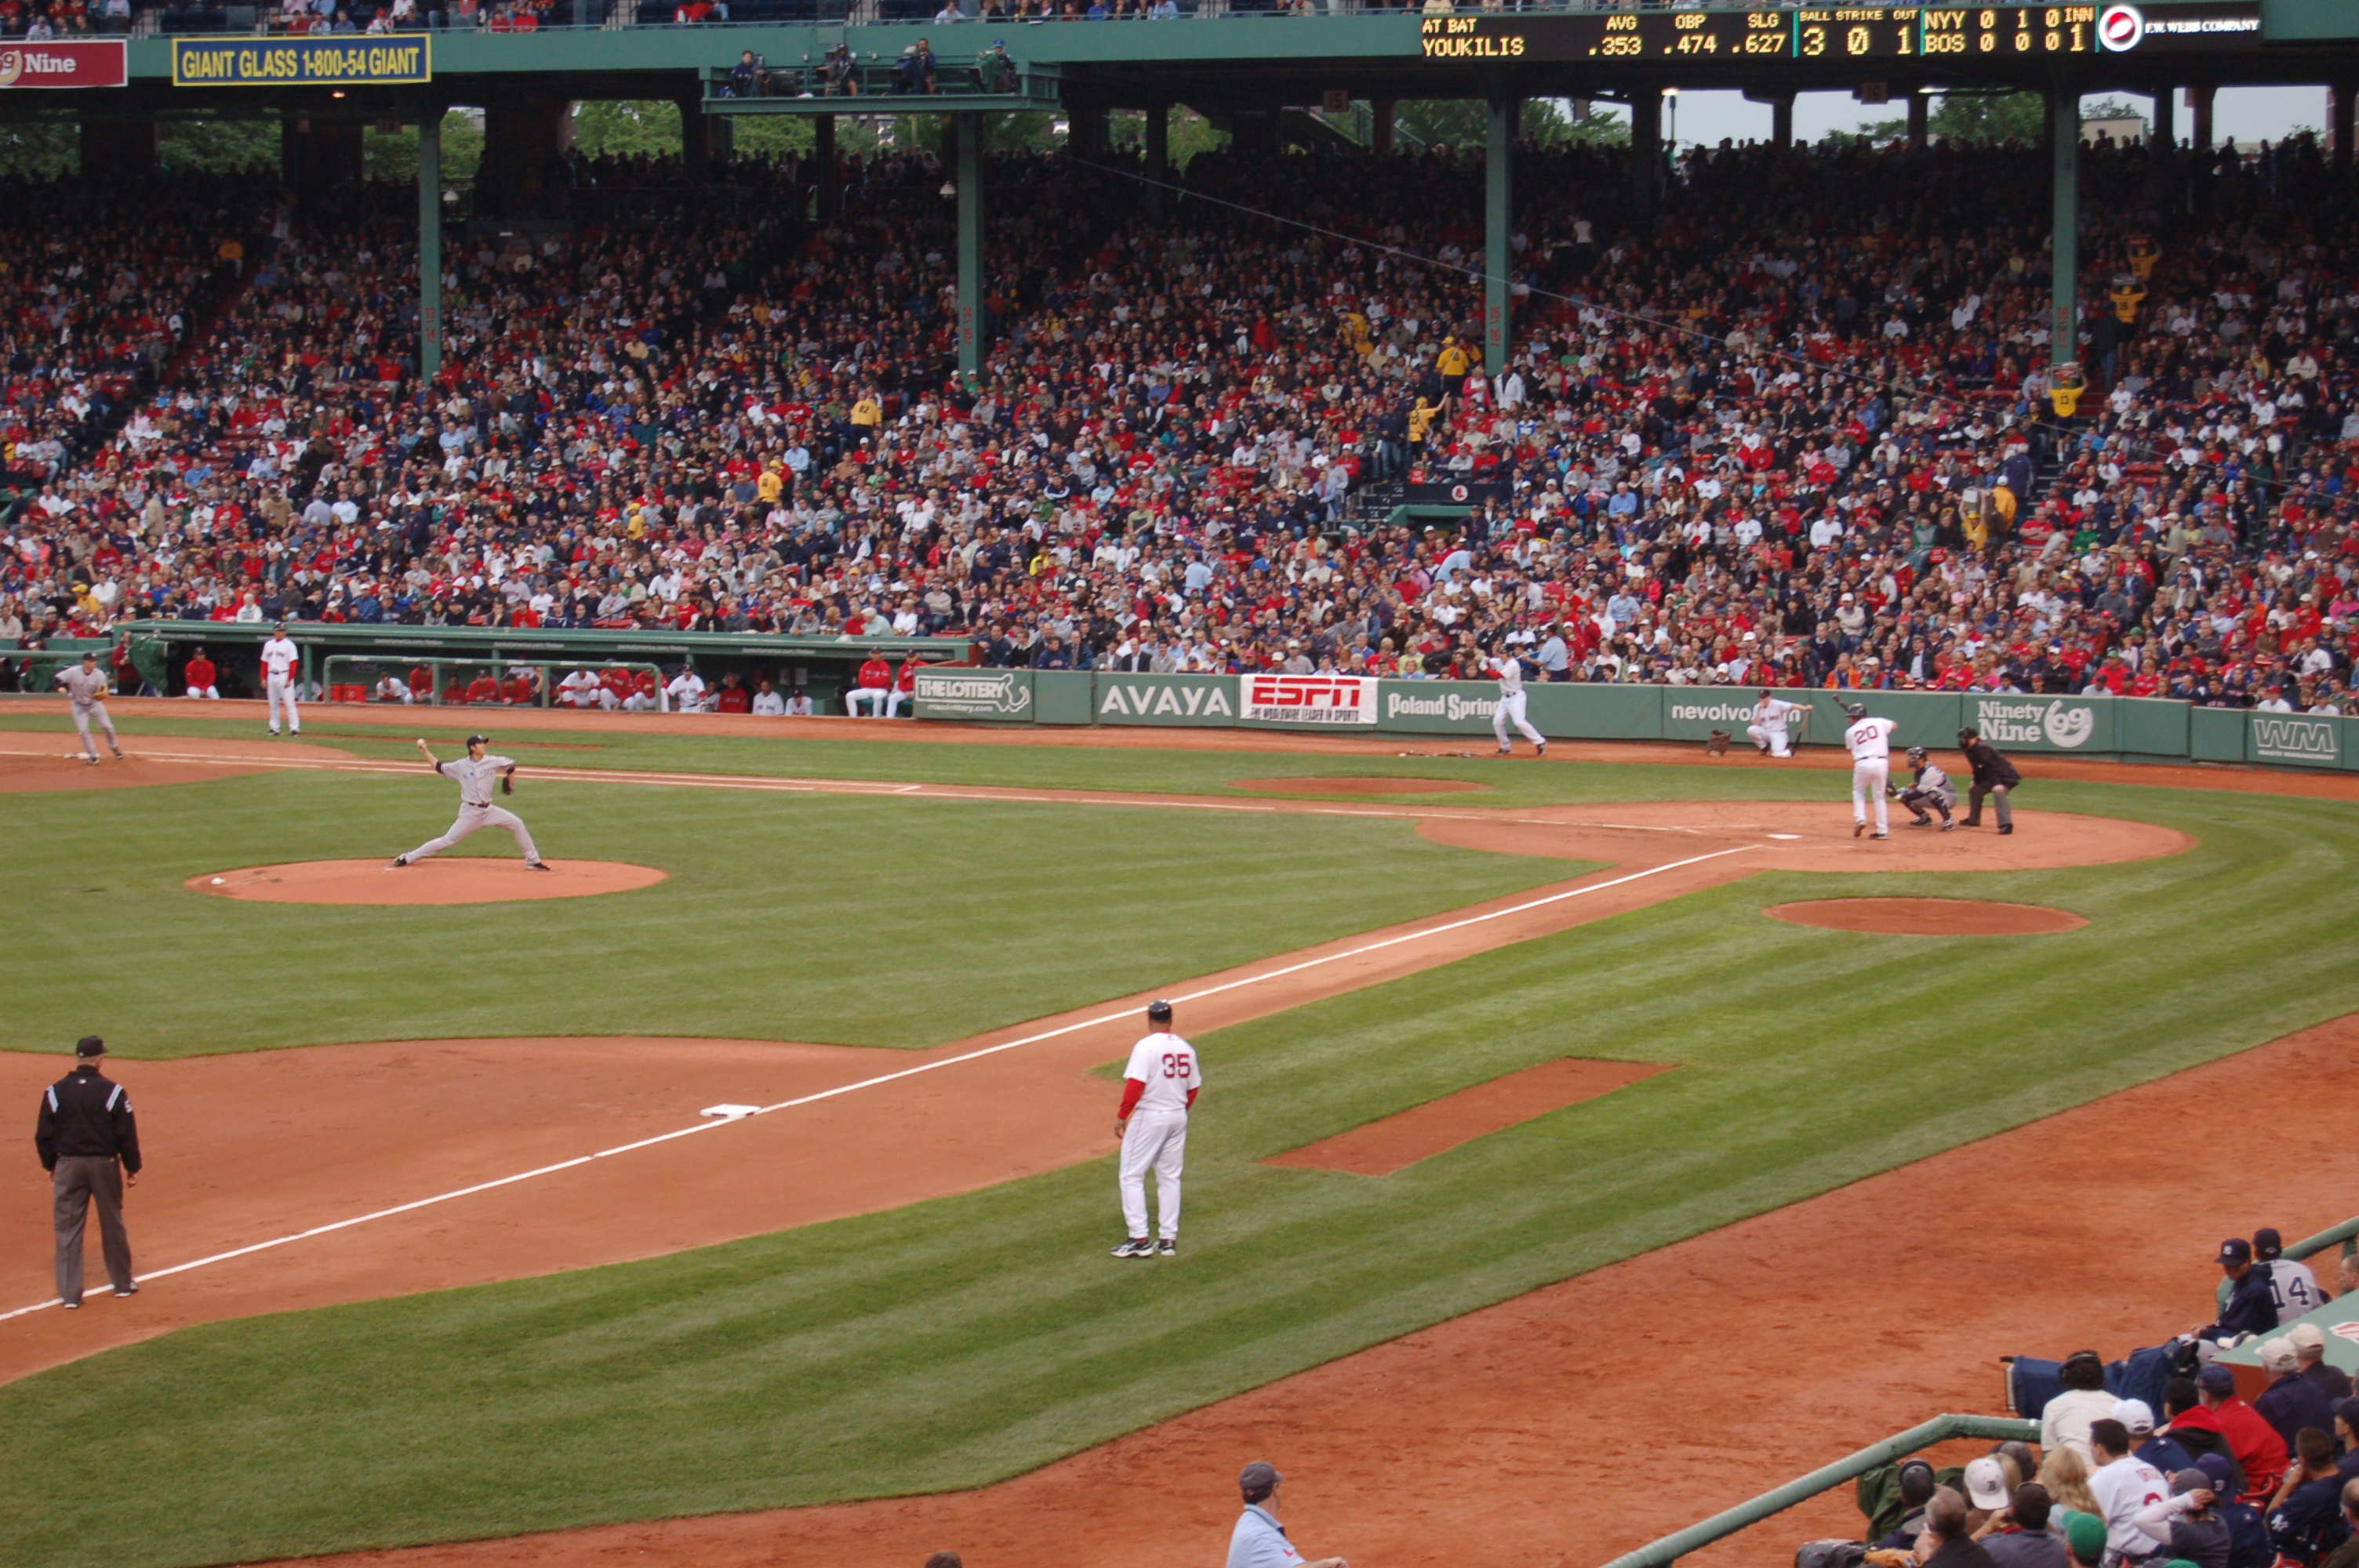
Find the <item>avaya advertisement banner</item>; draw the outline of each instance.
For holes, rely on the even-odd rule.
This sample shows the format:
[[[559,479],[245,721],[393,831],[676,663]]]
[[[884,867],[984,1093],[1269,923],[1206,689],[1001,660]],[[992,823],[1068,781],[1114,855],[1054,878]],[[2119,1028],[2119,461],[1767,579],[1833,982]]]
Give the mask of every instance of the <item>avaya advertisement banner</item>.
[[[1379,721],[1378,681],[1375,677],[1335,675],[1296,675],[1265,672],[1241,676],[1242,696],[1239,717],[1243,723],[1301,727],[1375,726]]]
[[[127,52],[125,41],[119,39],[0,43],[0,89],[97,89],[124,87],[127,81]]]

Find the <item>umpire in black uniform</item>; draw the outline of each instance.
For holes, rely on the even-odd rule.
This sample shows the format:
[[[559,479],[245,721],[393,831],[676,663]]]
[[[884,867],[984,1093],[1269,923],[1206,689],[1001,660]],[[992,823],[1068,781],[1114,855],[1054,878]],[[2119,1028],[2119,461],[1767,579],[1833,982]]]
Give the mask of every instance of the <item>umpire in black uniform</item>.
[[[83,1292],[83,1234],[90,1204],[97,1205],[105,1265],[116,1296],[129,1296],[138,1291],[121,1207],[125,1180],[135,1184],[142,1163],[134,1113],[125,1090],[99,1070],[105,1043],[94,1034],[76,1043],[77,1068],[43,1092],[35,1141],[40,1162],[53,1175],[57,1288],[64,1308],[79,1309]]]
[[[1981,738],[1977,730],[1968,726],[1958,732],[1959,743],[1972,771],[1969,807],[1962,826],[1972,828],[1979,826],[1984,797],[1994,796],[1998,834],[2005,836],[2013,834],[2011,791],[2023,781],[2014,763]]]

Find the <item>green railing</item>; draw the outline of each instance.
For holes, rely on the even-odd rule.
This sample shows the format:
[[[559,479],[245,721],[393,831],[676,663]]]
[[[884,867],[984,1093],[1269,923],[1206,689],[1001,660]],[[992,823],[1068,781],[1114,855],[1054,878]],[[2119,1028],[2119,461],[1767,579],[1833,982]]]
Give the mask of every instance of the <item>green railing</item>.
[[[1945,1413],[1888,1437],[1743,1503],[1611,1561],[1604,1568],[1662,1568],[1841,1485],[1925,1448],[1954,1439],[2038,1441],[2038,1422],[2024,1419]]]
[[[2339,1244],[2343,1256],[2349,1256],[2359,1251],[2359,1216],[2284,1248],[2283,1256],[2291,1260],[2301,1261]]]

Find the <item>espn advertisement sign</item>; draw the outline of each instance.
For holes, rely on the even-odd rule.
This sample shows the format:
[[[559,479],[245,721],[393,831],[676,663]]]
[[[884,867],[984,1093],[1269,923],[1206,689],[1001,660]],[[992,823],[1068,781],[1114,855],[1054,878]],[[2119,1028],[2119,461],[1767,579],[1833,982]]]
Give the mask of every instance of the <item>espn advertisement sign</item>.
[[[2343,762],[2340,723],[2333,718],[2255,713],[2248,718],[2248,758],[2251,762],[2338,768]]]
[[[34,89],[93,89],[124,87],[127,81],[127,48],[123,39],[9,43],[0,47],[0,90]]]
[[[1264,672],[1242,676],[1241,719],[1245,723],[1321,728],[1377,725],[1379,718],[1378,681],[1374,676],[1298,675]]]
[[[919,670],[914,679],[913,711],[919,719],[981,721],[1024,721],[1033,719],[1032,671],[1027,670],[995,670],[962,667]]]

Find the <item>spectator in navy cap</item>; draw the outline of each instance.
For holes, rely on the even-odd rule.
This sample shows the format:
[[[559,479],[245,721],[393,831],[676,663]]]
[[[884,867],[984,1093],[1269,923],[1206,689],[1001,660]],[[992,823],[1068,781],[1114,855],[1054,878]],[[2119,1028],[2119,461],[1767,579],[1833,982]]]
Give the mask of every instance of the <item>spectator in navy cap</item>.
[[[2302,1323],[2291,1326],[2285,1336],[2296,1350],[2301,1375],[2315,1384],[2333,1401],[2350,1398],[2354,1391],[2350,1377],[2325,1360],[2325,1335],[2315,1324]]]
[[[2307,1428],[2331,1433],[2333,1422],[2332,1402],[2320,1386],[2300,1375],[2297,1350],[2289,1339],[2280,1336],[2265,1341],[2260,1350],[2263,1368],[2271,1382],[2255,1401],[2255,1408],[2278,1433],[2290,1451],[2295,1445],[2298,1434]]]
[[[2268,1333],[2277,1326],[2277,1307],[2267,1271],[2255,1267],[2252,1245],[2244,1239],[2233,1238],[2222,1243],[2217,1258],[2228,1284],[2228,1293],[2216,1322],[2198,1331],[2197,1337],[2212,1340],[2234,1340],[2245,1336]]]

